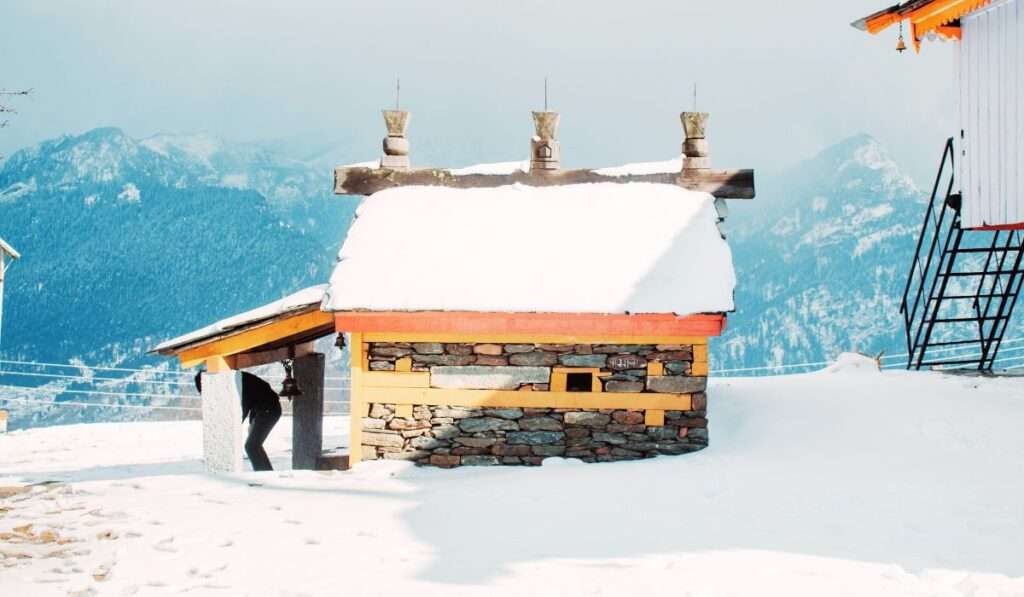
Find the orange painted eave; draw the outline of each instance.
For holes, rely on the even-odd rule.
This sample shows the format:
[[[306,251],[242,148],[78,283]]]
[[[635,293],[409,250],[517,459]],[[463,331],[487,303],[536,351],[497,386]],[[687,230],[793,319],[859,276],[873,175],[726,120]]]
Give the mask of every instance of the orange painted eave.
[[[669,314],[632,314],[541,313],[425,312],[336,312],[335,317],[335,329],[339,332],[392,332],[425,334],[434,333],[542,335],[592,336],[718,336],[724,331],[726,318],[724,314],[704,314],[681,316]]]
[[[907,20],[910,24],[911,42],[919,52],[921,40],[931,31],[948,39],[960,40],[961,36],[960,28],[950,24],[971,12],[990,4],[992,0],[935,0],[910,11],[905,11],[896,6],[867,17],[855,23],[858,28],[862,27],[867,33],[876,34],[903,20]]]

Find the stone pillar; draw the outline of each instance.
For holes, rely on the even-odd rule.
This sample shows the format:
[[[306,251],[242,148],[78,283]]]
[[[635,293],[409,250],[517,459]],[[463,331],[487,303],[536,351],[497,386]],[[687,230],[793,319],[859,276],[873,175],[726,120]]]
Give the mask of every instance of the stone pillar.
[[[409,155],[410,145],[406,135],[407,127],[412,114],[408,111],[396,110],[382,110],[387,130],[387,135],[383,140],[383,147],[384,155],[381,160],[381,167],[397,170],[407,170],[411,167]]]
[[[204,458],[208,471],[227,473],[239,472],[243,470],[243,449],[244,443],[242,423],[241,392],[241,380],[239,372],[230,370],[216,373],[207,372],[202,374],[202,406]]]
[[[294,359],[294,375],[302,394],[292,399],[292,444],[292,468],[296,470],[313,470],[317,468],[318,460],[322,452],[324,402],[323,397],[325,361],[325,355],[321,353],[314,353]]]

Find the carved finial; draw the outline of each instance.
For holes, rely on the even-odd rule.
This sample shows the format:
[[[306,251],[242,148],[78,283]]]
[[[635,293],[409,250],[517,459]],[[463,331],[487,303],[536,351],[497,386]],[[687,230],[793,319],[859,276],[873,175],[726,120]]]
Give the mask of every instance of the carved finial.
[[[685,138],[682,149],[683,155],[682,170],[699,169],[706,169],[710,167],[709,148],[708,143],[705,137],[706,124],[709,117],[707,112],[682,112],[680,116],[683,125]]]
[[[559,121],[559,113],[548,110],[548,78],[544,77],[544,110],[532,112],[536,134],[531,138],[531,159],[530,168],[531,172],[538,172],[559,170],[560,164],[560,151],[559,144],[556,138]]]
[[[410,169],[409,154],[410,145],[405,135],[411,115],[410,111],[396,110],[382,110],[387,130],[387,135],[383,140],[383,148],[384,154],[379,165],[383,168],[402,170]]]

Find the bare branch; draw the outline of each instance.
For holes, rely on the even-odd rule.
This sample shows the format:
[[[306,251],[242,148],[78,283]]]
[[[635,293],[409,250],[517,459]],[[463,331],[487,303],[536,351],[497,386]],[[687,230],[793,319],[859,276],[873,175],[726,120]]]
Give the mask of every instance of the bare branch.
[[[0,96],[25,96],[30,95],[33,90],[32,89],[15,91],[8,91],[4,89],[0,89]]]

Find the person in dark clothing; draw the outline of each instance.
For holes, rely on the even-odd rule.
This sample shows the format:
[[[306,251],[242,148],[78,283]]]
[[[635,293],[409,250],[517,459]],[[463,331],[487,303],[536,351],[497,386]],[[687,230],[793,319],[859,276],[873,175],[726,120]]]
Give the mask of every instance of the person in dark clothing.
[[[245,444],[245,450],[254,471],[273,471],[271,463],[263,447],[264,442],[280,418],[282,411],[278,395],[268,383],[257,376],[247,372],[242,372],[242,420],[249,419],[249,431]],[[195,385],[200,394],[202,390],[202,370],[195,375]]]

